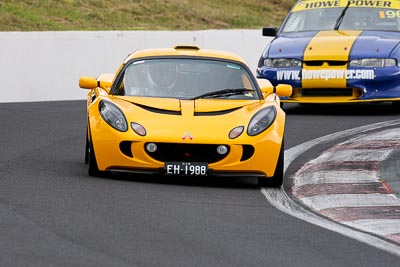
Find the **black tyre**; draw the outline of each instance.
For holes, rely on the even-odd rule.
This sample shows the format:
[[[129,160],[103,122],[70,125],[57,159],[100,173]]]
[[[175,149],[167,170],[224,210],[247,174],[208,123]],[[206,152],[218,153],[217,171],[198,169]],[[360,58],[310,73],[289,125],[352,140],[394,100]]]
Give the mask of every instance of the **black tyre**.
[[[100,171],[98,168],[98,167],[96,159],[95,152],[93,148],[93,144],[90,142],[89,141],[88,160],[88,173],[90,176],[101,177],[106,177],[106,172]]]
[[[400,114],[400,101],[393,101],[392,104],[393,113],[398,114]]]
[[[284,143],[282,139],[282,143],[279,156],[274,175],[272,177],[266,178],[258,178],[258,185],[262,187],[275,187],[277,188],[282,186],[283,184],[284,170]]]
[[[88,133],[87,131],[86,136],[85,152],[84,160],[85,164],[88,164],[89,162],[89,157],[90,147],[89,142]]]

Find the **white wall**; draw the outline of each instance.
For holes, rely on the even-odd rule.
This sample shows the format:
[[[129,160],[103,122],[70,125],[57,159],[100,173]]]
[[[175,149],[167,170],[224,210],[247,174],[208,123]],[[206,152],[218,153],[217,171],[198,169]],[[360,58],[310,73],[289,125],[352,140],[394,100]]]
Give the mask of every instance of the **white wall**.
[[[144,48],[163,47],[171,47],[177,44],[193,44],[205,48],[224,50],[236,53],[243,57],[248,63],[251,69],[255,71],[259,57],[270,39],[263,37],[261,29],[257,30],[217,30],[195,31],[107,31],[103,32],[91,31],[47,32],[0,32],[0,69],[1,85],[0,102],[48,101],[55,100],[69,100],[84,99],[87,92],[78,88],[78,80],[80,76],[96,76],[103,72],[115,72],[122,60],[132,51]]]

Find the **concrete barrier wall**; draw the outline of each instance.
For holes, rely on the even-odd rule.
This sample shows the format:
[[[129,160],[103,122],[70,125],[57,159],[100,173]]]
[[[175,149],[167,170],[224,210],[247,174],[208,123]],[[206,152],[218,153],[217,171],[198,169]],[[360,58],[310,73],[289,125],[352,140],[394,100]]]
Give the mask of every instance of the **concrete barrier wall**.
[[[255,71],[259,57],[270,39],[263,37],[261,29],[257,30],[222,30],[188,31],[109,31],[102,32],[92,31],[44,32],[0,32],[0,65],[1,85],[0,102],[20,102],[85,99],[87,91],[78,88],[78,80],[80,76],[96,76],[103,72],[114,73],[122,61],[129,53],[142,48],[171,47],[177,44],[191,44],[206,48],[230,51],[241,55],[248,63],[251,69]]]

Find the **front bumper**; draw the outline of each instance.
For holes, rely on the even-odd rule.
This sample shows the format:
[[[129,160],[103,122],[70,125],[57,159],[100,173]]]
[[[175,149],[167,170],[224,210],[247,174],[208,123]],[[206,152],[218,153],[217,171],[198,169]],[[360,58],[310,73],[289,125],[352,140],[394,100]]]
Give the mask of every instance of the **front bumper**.
[[[165,141],[162,137],[150,139],[138,136],[130,129],[126,132],[120,132],[114,129],[101,119],[92,116],[90,119],[90,132],[91,140],[95,154],[99,171],[126,172],[148,174],[163,174],[165,161],[192,162],[208,162],[209,175],[218,176],[263,176],[270,177],[274,175],[282,143],[284,130],[282,125],[276,121],[273,125],[262,134],[255,137],[250,137],[238,138],[234,140],[212,140],[212,142],[205,142],[203,137],[201,144],[186,140],[176,140],[176,142]],[[165,150],[158,153],[151,153],[146,150],[146,145],[150,142],[154,142]],[[221,156],[217,155],[216,148],[213,152],[210,150],[222,144],[229,147],[229,151],[226,156]]]
[[[395,101],[400,101],[400,69],[397,67],[379,68],[350,69],[342,70],[330,69],[329,68],[308,70],[303,74],[301,68],[281,69],[262,67],[257,69],[258,77],[267,79],[274,85],[284,83],[292,85],[293,89],[293,94],[289,97],[282,97],[280,102],[303,103],[335,103],[358,102],[372,102]],[[342,75],[339,80],[337,75]],[[307,76],[305,79],[301,76]],[[319,79],[312,79],[316,77]]]

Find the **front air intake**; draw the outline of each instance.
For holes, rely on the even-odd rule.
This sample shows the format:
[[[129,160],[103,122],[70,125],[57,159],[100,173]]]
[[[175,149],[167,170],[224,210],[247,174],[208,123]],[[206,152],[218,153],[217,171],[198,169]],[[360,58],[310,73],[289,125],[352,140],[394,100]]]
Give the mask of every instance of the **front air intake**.
[[[218,145],[208,144],[210,145],[200,144],[188,144],[166,143],[155,143],[157,146],[157,150],[154,152],[150,152],[146,151],[147,154],[154,159],[163,162],[167,161],[190,162],[205,162],[212,163],[217,162],[221,160],[226,157],[229,153],[229,146],[227,146],[228,150],[227,153],[222,155],[217,152]]]

